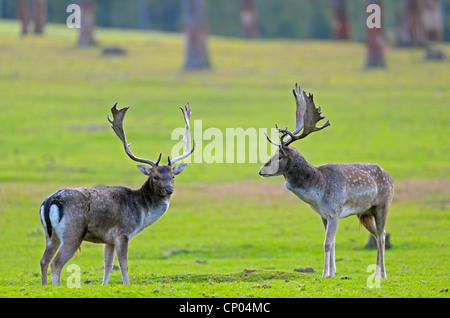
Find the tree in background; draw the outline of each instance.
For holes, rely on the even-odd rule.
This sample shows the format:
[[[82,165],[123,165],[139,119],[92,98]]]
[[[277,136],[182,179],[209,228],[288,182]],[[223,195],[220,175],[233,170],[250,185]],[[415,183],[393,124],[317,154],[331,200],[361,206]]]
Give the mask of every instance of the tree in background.
[[[258,16],[256,7],[255,0],[241,0],[240,17],[243,37],[248,38],[255,38],[259,36]]]
[[[29,12],[28,1],[26,0],[17,0],[17,6],[18,16],[21,22],[22,29],[21,32],[23,34],[27,34],[28,32],[28,27],[30,20],[29,16]]]
[[[35,34],[43,34],[47,18],[47,0],[34,0],[35,20]]]
[[[333,21],[332,23],[333,35],[335,39],[351,39],[351,28],[350,19],[348,11],[348,0],[334,0],[333,7]]]
[[[446,60],[447,57],[443,49],[438,47],[435,43],[443,40],[443,28],[444,30],[443,18],[442,5],[440,0],[424,0],[423,8],[422,13],[422,19],[427,41],[426,47],[425,60]]]
[[[183,25],[185,36],[185,69],[205,69],[210,68],[209,56],[207,49],[207,37],[206,24],[204,14],[204,4],[203,0],[182,0]]]
[[[373,4],[378,6],[380,9],[380,27],[371,27],[366,23],[366,44],[367,48],[366,63],[366,68],[376,68],[385,67],[384,48],[383,22],[382,17],[382,5],[381,0],[368,0],[367,3],[368,6]]]
[[[26,35],[28,32],[28,27],[31,21],[34,21],[34,34],[43,34],[47,18],[47,0],[32,0],[31,2],[28,0],[17,0],[17,7],[18,15],[21,21],[22,28],[21,33]]]
[[[78,46],[87,46],[95,44],[94,35],[95,24],[96,24],[95,0],[77,0],[81,10],[81,25],[80,34],[78,42]]]
[[[141,29],[147,29],[147,30],[151,29],[150,10],[150,6],[147,0],[137,0],[137,7],[138,15],[139,25]]]
[[[422,46],[426,47],[425,60],[445,60],[446,56],[444,51],[435,44],[443,39],[443,18],[442,5],[440,0],[402,0],[401,11],[401,24],[397,39],[397,45],[402,46],[407,46],[411,47],[416,46]]]
[[[427,42],[426,34],[422,17],[422,8],[423,2],[418,0],[402,0],[401,5],[401,24],[397,40],[397,45],[402,46],[412,46],[423,45]]]
[[[422,19],[426,35],[429,41],[442,41],[443,37],[443,26],[444,28],[443,19],[442,5],[440,0],[424,0],[424,3],[422,13]]]

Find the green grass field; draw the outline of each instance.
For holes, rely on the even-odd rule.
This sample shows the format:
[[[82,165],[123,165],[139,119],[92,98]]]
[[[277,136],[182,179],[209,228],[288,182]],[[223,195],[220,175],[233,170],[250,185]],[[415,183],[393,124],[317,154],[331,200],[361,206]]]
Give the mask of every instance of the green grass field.
[[[426,63],[422,61],[423,51],[387,48],[387,70],[364,71],[365,46],[361,43],[275,40],[257,41],[210,37],[209,45],[213,67],[211,71],[183,72],[183,37],[178,34],[97,29],[98,46],[82,49],[75,47],[77,32],[51,24],[45,37],[20,37],[18,23],[0,21],[0,246],[0,297],[405,297],[448,297],[450,227],[449,204],[450,177],[449,126],[450,75],[448,62]],[[64,268],[61,287],[40,285],[39,263],[44,247],[44,234],[39,221],[39,207],[44,198],[59,188],[79,186],[122,185],[137,188],[146,180],[124,153],[121,144],[109,126],[105,116],[116,101],[120,106],[131,106],[126,119],[127,136],[135,154],[155,160],[160,152],[167,156],[177,141],[170,139],[171,132],[184,124],[178,107],[190,101],[193,120],[202,120],[202,128],[273,128],[275,123],[293,128],[295,106],[291,91],[296,81],[313,94],[332,126],[295,144],[312,164],[359,162],[377,162],[396,179],[396,193],[385,230],[391,234],[392,249],[386,251],[387,279],[377,288],[369,288],[367,267],[376,262],[376,251],[364,248],[369,233],[358,224],[356,216],[341,220],[336,239],[337,277],[322,280],[324,230],[319,216],[286,189],[282,178],[262,179],[257,174],[262,163],[192,163],[177,179],[170,209],[162,219],[131,240],[129,255],[130,286],[122,286],[120,271],[113,271],[108,286],[101,286],[103,271],[103,246],[84,242],[81,254],[69,261],[80,268],[81,288],[68,288],[71,273]],[[117,45],[127,51],[125,56],[104,57],[101,49]],[[293,269],[313,267],[314,273],[298,273]],[[202,140],[196,152],[203,150],[210,141]],[[445,51],[450,57],[450,46],[442,45]]]

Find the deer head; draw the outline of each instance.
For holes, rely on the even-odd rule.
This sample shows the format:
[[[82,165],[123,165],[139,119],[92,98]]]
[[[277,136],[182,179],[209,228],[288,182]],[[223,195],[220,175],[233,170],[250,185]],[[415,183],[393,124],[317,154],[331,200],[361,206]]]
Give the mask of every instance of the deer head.
[[[123,123],[126,112],[130,107],[126,107],[121,109],[116,108],[117,102],[111,109],[113,120],[110,119],[109,114],[107,116],[111,126],[123,144],[126,154],[134,161],[146,164],[144,165],[137,165],[138,169],[145,175],[148,176],[148,183],[153,191],[161,197],[169,196],[173,193],[175,176],[181,173],[186,168],[187,164],[183,163],[178,165],[173,164],[184,159],[190,155],[195,150],[195,141],[194,139],[192,148],[190,148],[190,127],[189,122],[191,113],[191,109],[189,103],[184,108],[180,106],[185,122],[185,135],[182,141],[185,145],[185,152],[180,156],[171,160],[169,155],[167,165],[159,165],[162,153],[160,153],[157,161],[155,162],[151,160],[140,158],[134,155],[129,148],[130,144],[128,144],[124,130]]]
[[[325,117],[321,116],[321,109],[315,107],[312,94],[306,94],[296,83],[293,93],[296,103],[296,127],[292,132],[287,129],[280,129],[276,124],[276,128],[280,134],[279,138],[281,142],[276,142],[272,140],[266,135],[269,142],[278,147],[277,151],[272,156],[261,169],[259,174],[264,177],[282,175],[291,164],[292,166],[292,158],[299,158],[300,153],[293,147],[289,145],[297,140],[302,139],[309,135],[310,133],[321,130],[330,125],[329,120],[323,125],[317,128],[316,124]],[[298,135],[301,130],[303,132]],[[305,159],[300,156],[303,160]]]

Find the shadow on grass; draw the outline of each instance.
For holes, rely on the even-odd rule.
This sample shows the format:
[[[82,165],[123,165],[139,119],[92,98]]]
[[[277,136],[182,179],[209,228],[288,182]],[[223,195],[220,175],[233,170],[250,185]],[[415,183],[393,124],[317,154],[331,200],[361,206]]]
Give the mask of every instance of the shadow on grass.
[[[173,275],[159,276],[151,275],[136,279],[135,278],[134,284],[152,284],[191,283],[211,283],[242,282],[258,282],[262,283],[267,280],[282,280],[284,281],[297,280],[306,276],[313,276],[309,273],[287,272],[283,271],[265,270],[244,270],[243,272],[226,274],[195,274]]]

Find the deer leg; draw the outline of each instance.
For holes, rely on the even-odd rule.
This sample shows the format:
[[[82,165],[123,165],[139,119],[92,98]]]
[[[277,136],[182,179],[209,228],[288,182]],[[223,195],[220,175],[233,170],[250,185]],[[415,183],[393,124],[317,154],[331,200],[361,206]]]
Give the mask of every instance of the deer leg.
[[[40,261],[41,271],[41,280],[43,285],[47,285],[47,280],[48,268],[51,260],[60,246],[60,242],[58,238],[54,236],[50,238],[46,236],[46,244],[44,252],[42,257]]]
[[[128,270],[128,238],[125,236],[120,236],[116,241],[115,248],[119,263],[121,270],[123,282],[124,285],[129,285]]]
[[[335,262],[334,247],[336,231],[337,231],[338,219],[336,218],[331,218],[326,221],[326,234],[324,246],[325,256],[323,275],[323,277],[334,277],[336,272]]]
[[[377,264],[378,266],[375,278],[376,277],[383,278],[387,278],[384,261],[385,243],[385,238],[386,234],[384,230],[388,211],[388,207],[377,206],[375,209],[375,219],[377,235]]]
[[[114,258],[115,248],[113,244],[105,244],[104,249],[104,270],[103,285],[107,285],[108,283],[109,277],[113,267],[113,262]]]
[[[329,272],[330,276],[334,277],[336,273],[335,254],[335,241],[333,238],[333,240],[329,256],[328,265],[329,263]],[[322,217],[322,221],[325,228],[325,231],[327,231],[327,219],[323,218]]]
[[[331,246],[330,257],[330,275],[331,277],[335,277],[336,273],[335,253],[335,238],[333,238],[332,247]]]
[[[383,256],[381,256],[384,252],[384,235],[380,235],[378,232],[377,225],[375,217],[371,214],[364,214],[362,215],[358,215],[358,218],[361,224],[374,236],[377,241],[377,259],[375,277],[381,277],[384,270]],[[383,242],[381,247],[380,242]],[[382,248],[382,253],[381,251]]]
[[[51,264],[52,282],[53,286],[60,286],[60,277],[62,269],[65,265],[73,256],[81,244],[82,240],[70,241],[72,240],[68,240],[70,243],[65,244],[64,241],[54,259]]]

